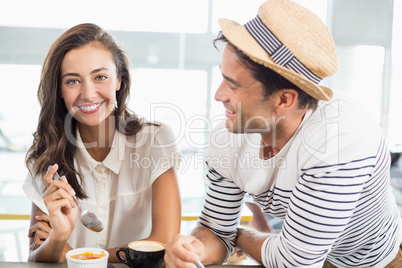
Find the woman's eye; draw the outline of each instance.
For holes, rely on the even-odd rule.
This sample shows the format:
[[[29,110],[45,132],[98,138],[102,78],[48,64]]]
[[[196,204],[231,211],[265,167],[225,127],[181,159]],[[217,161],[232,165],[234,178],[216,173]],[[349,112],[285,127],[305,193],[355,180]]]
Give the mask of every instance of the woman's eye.
[[[70,85],[74,85],[79,83],[79,81],[77,80],[68,80],[67,79],[66,84]]]
[[[107,77],[103,75],[100,75],[96,77],[96,80],[101,81],[106,79]]]

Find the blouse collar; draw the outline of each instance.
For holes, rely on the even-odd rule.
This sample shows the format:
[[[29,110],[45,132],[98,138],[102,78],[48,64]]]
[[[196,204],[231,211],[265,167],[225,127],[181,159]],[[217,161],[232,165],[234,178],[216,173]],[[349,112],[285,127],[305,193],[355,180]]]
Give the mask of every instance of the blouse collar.
[[[115,130],[112,143],[111,150],[103,161],[97,161],[91,157],[85,147],[81,137],[78,128],[76,134],[77,149],[75,161],[75,165],[80,172],[82,177],[85,177],[93,171],[98,165],[102,165],[114,172],[115,174],[119,173],[122,162],[125,156],[125,150],[126,136],[118,131],[117,129]]]

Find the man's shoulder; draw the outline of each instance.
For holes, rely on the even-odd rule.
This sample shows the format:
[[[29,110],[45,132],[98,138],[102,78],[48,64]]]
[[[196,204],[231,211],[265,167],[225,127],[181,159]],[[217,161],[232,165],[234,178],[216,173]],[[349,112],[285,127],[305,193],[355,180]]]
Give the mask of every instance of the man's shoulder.
[[[304,153],[306,157],[312,155],[318,157],[327,163],[340,162],[345,162],[366,157],[366,156],[375,154],[382,142],[383,136],[381,128],[373,122],[373,118],[361,108],[353,97],[345,93],[336,93],[331,101],[321,101],[319,105],[303,123],[302,127],[298,130],[298,140],[302,146],[300,152]]]

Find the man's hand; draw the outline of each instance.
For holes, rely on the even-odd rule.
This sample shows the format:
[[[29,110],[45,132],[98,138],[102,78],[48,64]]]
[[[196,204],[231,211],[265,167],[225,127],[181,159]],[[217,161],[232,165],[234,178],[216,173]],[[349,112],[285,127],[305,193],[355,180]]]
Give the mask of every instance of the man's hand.
[[[234,248],[236,249],[232,252],[231,256],[237,255],[237,257],[242,257],[244,254],[244,252],[242,251],[243,250],[237,247]]]
[[[164,258],[165,262],[165,266],[169,268],[177,267],[184,268],[195,268],[194,263],[199,260],[202,261],[205,255],[205,249],[203,243],[199,240],[193,236],[186,236],[178,234],[173,238],[171,242],[166,245],[166,253]]]
[[[251,228],[240,226],[238,229],[237,234],[236,247],[240,249],[243,252],[251,257],[259,263],[262,263],[261,249],[264,242],[268,237],[273,235],[268,233],[261,233]]]

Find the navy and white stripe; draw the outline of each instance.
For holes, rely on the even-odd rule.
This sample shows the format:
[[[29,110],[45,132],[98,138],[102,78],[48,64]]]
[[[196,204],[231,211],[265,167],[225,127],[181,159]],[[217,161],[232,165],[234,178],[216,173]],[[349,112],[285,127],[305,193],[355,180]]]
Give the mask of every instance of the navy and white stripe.
[[[258,16],[245,24],[246,28],[253,37],[264,49],[270,56],[274,62],[295,72],[305,77],[316,84],[320,83],[322,79],[310,70],[294,56],[294,55],[270,30],[261,20]]]
[[[293,190],[275,188],[252,195],[254,199],[265,211],[277,216],[285,216],[282,232],[273,235],[266,240],[262,247],[264,267],[321,267],[326,258],[338,267],[369,267],[374,266],[383,260],[395,246],[398,232],[399,213],[390,211],[389,184],[389,172],[390,156],[383,138],[376,154],[352,161],[329,166],[316,166],[303,169],[298,181]],[[245,193],[229,178],[223,177],[207,163],[209,171],[207,175],[210,182],[204,207],[199,223],[209,228],[218,235],[230,253],[233,249],[243,201]]]
[[[208,189],[205,199],[204,208],[200,217],[199,218],[199,223],[205,227],[209,228],[213,232],[220,238],[228,250],[227,258],[235,246],[234,242],[237,234],[237,227],[240,222],[240,214],[243,204],[243,200],[245,193],[230,180],[220,175],[216,170],[210,167],[207,176],[210,183]]]

